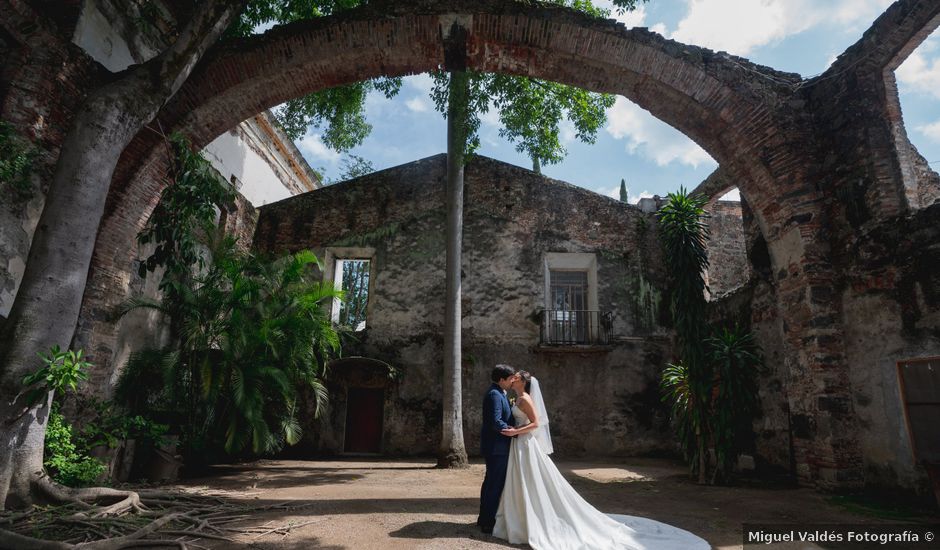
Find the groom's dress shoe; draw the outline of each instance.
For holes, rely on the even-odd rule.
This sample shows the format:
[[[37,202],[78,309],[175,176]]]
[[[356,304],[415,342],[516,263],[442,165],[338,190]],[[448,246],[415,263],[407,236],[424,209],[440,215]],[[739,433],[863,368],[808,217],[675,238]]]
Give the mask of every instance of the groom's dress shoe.
[[[492,534],[493,532],[493,527],[491,526],[481,526],[481,531],[485,534]]]

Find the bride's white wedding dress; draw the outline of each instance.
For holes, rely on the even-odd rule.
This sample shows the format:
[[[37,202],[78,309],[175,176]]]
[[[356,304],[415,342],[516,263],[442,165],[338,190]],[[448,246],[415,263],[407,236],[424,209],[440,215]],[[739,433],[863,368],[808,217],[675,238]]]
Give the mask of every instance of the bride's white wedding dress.
[[[706,541],[686,531],[647,518],[619,515],[605,515],[586,502],[561,475],[542,445],[551,446],[550,440],[541,439],[534,434],[542,429],[541,425],[535,430],[515,437],[511,444],[506,480],[492,535],[515,544],[528,543],[534,550],[608,550],[619,549],[642,550],[707,550],[711,547]],[[516,405],[511,408],[517,429],[530,423],[529,418]]]

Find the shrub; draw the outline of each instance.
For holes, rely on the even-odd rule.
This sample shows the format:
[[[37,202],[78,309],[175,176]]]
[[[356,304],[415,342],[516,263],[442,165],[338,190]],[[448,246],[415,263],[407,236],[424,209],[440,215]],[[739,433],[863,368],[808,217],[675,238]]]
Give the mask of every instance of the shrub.
[[[94,483],[105,470],[105,465],[95,459],[79,451],[73,439],[72,426],[67,423],[59,410],[58,406],[54,405],[50,413],[45,438],[45,444],[44,465],[52,479],[66,486],[75,487],[85,486]]]

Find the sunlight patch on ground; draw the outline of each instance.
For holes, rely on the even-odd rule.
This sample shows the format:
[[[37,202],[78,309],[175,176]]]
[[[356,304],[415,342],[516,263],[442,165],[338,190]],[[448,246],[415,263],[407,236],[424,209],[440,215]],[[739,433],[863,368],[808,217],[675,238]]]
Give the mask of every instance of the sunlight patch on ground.
[[[619,483],[641,481],[653,481],[655,478],[647,476],[638,472],[619,467],[600,467],[596,468],[586,468],[572,469],[570,473],[596,482],[605,483]]]

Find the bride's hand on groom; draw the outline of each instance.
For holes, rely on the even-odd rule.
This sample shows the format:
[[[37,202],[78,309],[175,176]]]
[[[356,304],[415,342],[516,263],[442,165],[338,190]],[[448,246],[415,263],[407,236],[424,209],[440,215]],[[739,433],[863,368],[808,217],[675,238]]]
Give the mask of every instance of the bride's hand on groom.
[[[501,430],[501,434],[508,437],[514,437],[518,434],[517,433],[516,429],[512,428],[509,428]]]

